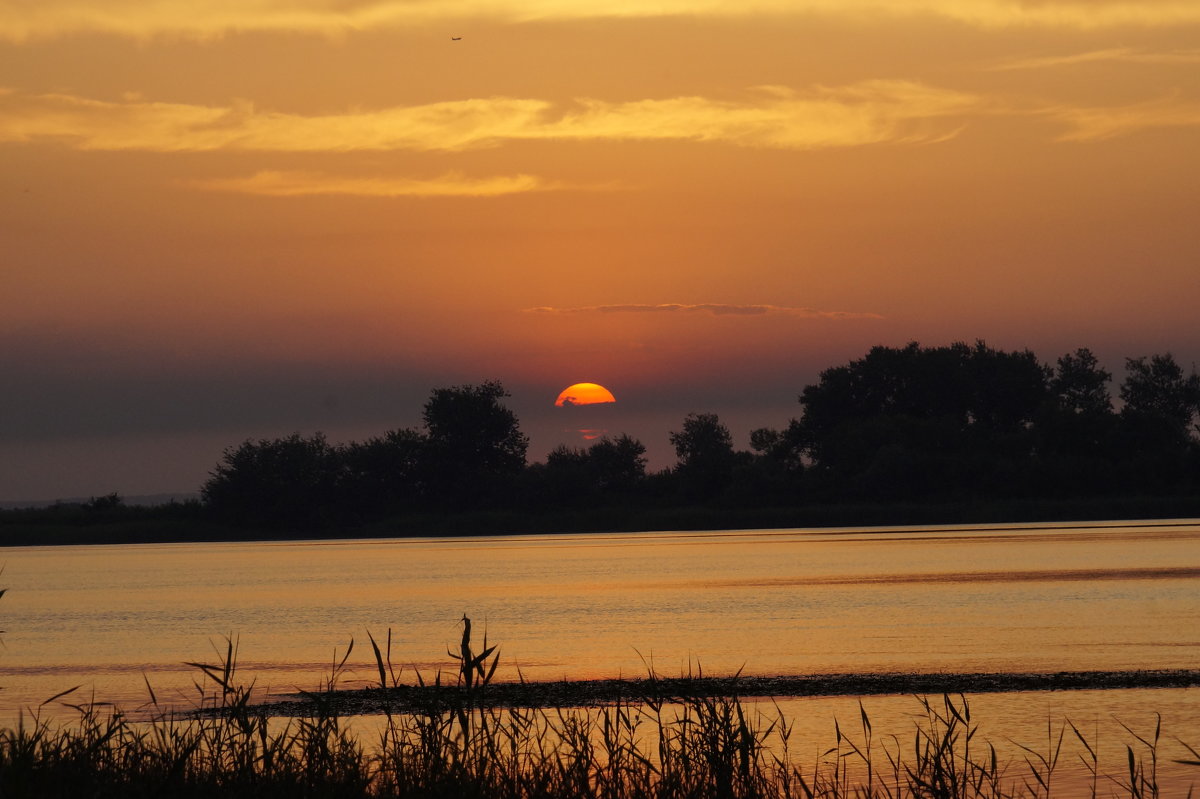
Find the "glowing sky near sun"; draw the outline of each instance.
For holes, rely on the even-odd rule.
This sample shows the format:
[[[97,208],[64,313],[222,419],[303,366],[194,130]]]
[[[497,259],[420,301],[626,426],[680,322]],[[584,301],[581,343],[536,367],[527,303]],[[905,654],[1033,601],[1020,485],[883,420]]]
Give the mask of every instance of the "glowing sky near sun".
[[[656,467],[671,462],[667,432],[691,411],[721,413],[742,448],[749,428],[785,425],[806,382],[874,345],[983,339],[1002,349],[1031,348],[1045,360],[1088,345],[1119,378],[1124,357],[1171,350],[1184,365],[1200,362],[1200,239],[1194,232],[1200,185],[1200,3],[1180,0],[746,0],[581,2],[577,0],[358,0],[45,1],[0,6],[0,270],[1,274],[0,500],[195,489],[226,446],[247,438],[324,430],[334,441],[414,424],[432,387],[502,379],[540,460],[562,433],[549,402],[576,375],[600,375],[621,394],[603,428],[641,436]]]

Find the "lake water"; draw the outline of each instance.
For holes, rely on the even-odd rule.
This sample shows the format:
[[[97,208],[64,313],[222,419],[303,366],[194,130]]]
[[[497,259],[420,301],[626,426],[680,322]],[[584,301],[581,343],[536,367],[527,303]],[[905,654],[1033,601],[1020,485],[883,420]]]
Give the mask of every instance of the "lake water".
[[[133,708],[146,702],[148,680],[161,701],[194,697],[192,661],[213,661],[229,635],[240,640],[239,671],[265,694],[316,688],[353,637],[355,644],[343,685],[354,688],[377,680],[367,630],[382,642],[392,630],[392,659],[410,681],[414,667],[427,676],[452,666],[445,649],[457,647],[464,613],[473,619],[476,638],[502,645],[498,679],[553,679],[644,675],[647,662],[668,676],[699,668],[709,674],[787,674],[912,671],[981,672],[1198,667],[1200,663],[1200,520],[1158,522],[824,530],[783,530],[252,543],[16,548],[2,552],[3,575],[0,724],[14,724],[18,712],[79,683],[88,696]],[[1080,725],[1117,719],[1149,733],[1159,711],[1167,732],[1200,743],[1200,689],[987,695],[974,702],[996,736],[1045,735],[1047,718],[1067,713]],[[791,702],[829,742],[834,712],[857,720],[856,700],[832,699]],[[906,718],[916,700],[872,697],[865,703],[882,717]]]

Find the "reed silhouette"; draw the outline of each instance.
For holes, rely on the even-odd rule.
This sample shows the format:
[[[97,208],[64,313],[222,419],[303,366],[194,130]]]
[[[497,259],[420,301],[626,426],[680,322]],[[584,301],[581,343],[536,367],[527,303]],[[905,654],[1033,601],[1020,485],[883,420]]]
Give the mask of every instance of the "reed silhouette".
[[[307,693],[302,713],[282,718],[254,700],[253,686],[239,682],[237,639],[228,639],[213,663],[196,662],[198,700],[190,710],[163,707],[147,681],[149,717],[135,717],[93,700],[76,701],[77,687],[50,698],[12,728],[0,729],[0,795],[11,797],[309,797],[313,798],[484,797],[495,799],[767,799],[860,797],[867,799],[1039,799],[1053,795],[1153,798],[1166,793],[1161,768],[1166,763],[1176,770],[1200,768],[1200,753],[1187,743],[1164,740],[1160,722],[1148,733],[1125,726],[1127,759],[1112,773],[1100,761],[1097,743],[1069,721],[1049,722],[1044,744],[1018,744],[1021,759],[1007,761],[981,736],[966,695],[917,696],[920,715],[910,731],[878,731],[860,702],[857,734],[851,735],[835,721],[834,742],[813,761],[799,759],[792,749],[795,723],[776,706],[746,704],[734,689],[725,695],[675,694],[651,668],[642,695],[592,708],[502,706],[488,697],[499,653],[493,645],[474,652],[469,621],[464,614],[462,642],[452,657],[454,690],[432,693],[417,709],[386,713],[376,741],[357,738],[336,696],[353,640],[319,689]],[[371,635],[380,681],[377,691],[402,691],[397,671]],[[74,711],[74,720],[59,724],[42,713],[53,703]],[[1063,756],[1078,760],[1084,771],[1070,783],[1063,772]]]

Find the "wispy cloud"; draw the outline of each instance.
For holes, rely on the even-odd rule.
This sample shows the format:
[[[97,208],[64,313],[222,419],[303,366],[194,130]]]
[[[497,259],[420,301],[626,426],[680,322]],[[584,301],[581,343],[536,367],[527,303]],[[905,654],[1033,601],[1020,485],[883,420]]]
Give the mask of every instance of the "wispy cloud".
[[[1165,51],[1147,51],[1128,48],[1113,48],[1072,54],[1032,57],[1011,60],[991,68],[996,71],[1030,70],[1072,66],[1081,64],[1100,63],[1121,63],[1163,65],[1191,65],[1200,63],[1200,49],[1185,49]]]
[[[459,150],[520,136],[537,129],[550,105],[545,101],[507,98],[471,99],[339,114],[306,116],[259,109],[249,102],[236,102],[225,107],[143,101],[135,98],[121,102],[101,101],[72,95],[11,92],[0,97],[0,142],[25,142],[54,139],[81,150],[204,151],[227,150],[293,152],[338,152],[362,150]]]
[[[806,150],[886,144],[932,144],[955,137],[972,119],[1012,114],[1026,117],[1031,111],[1008,106],[981,96],[908,81],[873,80],[839,87],[816,87],[802,91],[781,87],[757,87],[735,101],[695,96],[616,103],[584,98],[562,107],[539,99],[496,97],[308,116],[260,109],[245,101],[219,106],[153,102],[133,95],[121,101],[104,101],[63,94],[34,94],[0,88],[0,144],[54,142],[78,150],[166,152],[254,151],[288,153],[332,153],[362,151],[461,151],[524,141],[675,141],[762,148]],[[266,172],[247,178],[208,182],[204,188],[278,195],[311,193],[484,195],[559,188],[526,175],[472,181],[446,178],[426,182],[340,179],[306,173]],[[1058,120],[1069,129],[1060,141],[1092,141],[1160,127],[1200,125],[1200,104],[1176,96],[1114,108],[1057,106],[1031,112]],[[1114,58],[1115,50],[1075,56],[1076,60]],[[1179,51],[1178,58],[1200,54]]]
[[[1060,142],[1084,142],[1104,140],[1153,129],[1188,127],[1200,127],[1200,103],[1170,98],[1166,98],[1126,106],[1089,108],[1068,107],[1047,109],[1043,112],[1068,127],[1068,131],[1059,137]]]
[[[908,0],[698,0],[612,0],[603,4],[585,0],[308,0],[300,5],[292,0],[206,0],[201,14],[190,0],[41,0],[0,6],[0,37],[12,41],[96,32],[139,38],[170,35],[208,38],[248,31],[272,31],[334,36],[365,30],[401,28],[446,21],[487,19],[508,22],[680,16],[723,17],[814,15],[836,18],[873,19],[917,16],[948,19],[980,27],[1030,26],[1085,29],[1124,26],[1167,26],[1200,22],[1200,6],[1192,0]]]
[[[320,195],[349,195],[369,197],[491,197],[520,193],[561,189],[566,186],[529,175],[497,176],[485,178],[469,178],[457,173],[449,173],[433,179],[353,177],[308,172],[262,171],[248,177],[188,181],[187,185],[206,190],[278,197],[290,197]]]
[[[811,319],[883,319],[881,315],[875,313],[821,310],[805,307],[782,306],[766,304],[745,304],[705,303],[695,304],[663,303],[659,304],[624,304],[566,307],[542,306],[523,309],[525,313],[552,315],[643,313],[654,314],[704,314],[718,316],[786,316]]]
[[[1197,23],[1200,19],[1200,6],[1190,0],[915,0],[915,2],[894,4],[905,9],[908,13],[940,17],[984,28],[1032,27],[1088,30],[1131,27],[1164,27]],[[874,6],[882,13],[887,0],[867,1],[862,6]],[[859,5],[858,0],[852,0],[851,5]]]
[[[534,134],[538,138],[639,140],[716,141],[742,146],[793,149],[813,149],[881,143],[925,143],[943,141],[956,135],[962,128],[961,117],[983,109],[987,103],[978,96],[908,81],[874,80],[841,87],[818,87],[802,92],[785,87],[758,87],[750,97],[738,102],[691,97],[611,103],[595,100],[579,100],[576,108]]]
[[[81,150],[333,152],[403,150],[463,150],[529,140],[657,140],[715,142],[748,147],[811,149],[882,143],[930,143],[956,136],[966,115],[986,109],[986,101],[974,95],[913,82],[876,80],[839,87],[817,87],[803,92],[783,87],[761,87],[747,92],[737,101],[694,96],[615,103],[584,98],[560,109],[544,100],[498,97],[308,116],[259,109],[247,102],[213,106],[151,102],[135,97],[119,102],[95,100],[72,95],[11,92],[0,94],[0,143],[53,140]]]

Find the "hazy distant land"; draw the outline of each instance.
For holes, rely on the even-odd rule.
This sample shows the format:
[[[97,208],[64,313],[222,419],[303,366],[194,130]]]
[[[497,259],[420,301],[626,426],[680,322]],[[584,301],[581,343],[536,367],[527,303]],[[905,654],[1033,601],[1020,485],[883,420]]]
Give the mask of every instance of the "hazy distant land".
[[[130,506],[153,507],[175,503],[183,503],[200,500],[200,492],[172,492],[141,495],[121,495],[122,503]],[[82,505],[92,500],[94,496],[81,496],[77,497],[63,497],[52,499],[24,500],[0,500],[0,510],[37,509],[51,508],[56,505]]]

